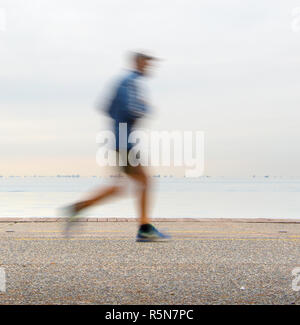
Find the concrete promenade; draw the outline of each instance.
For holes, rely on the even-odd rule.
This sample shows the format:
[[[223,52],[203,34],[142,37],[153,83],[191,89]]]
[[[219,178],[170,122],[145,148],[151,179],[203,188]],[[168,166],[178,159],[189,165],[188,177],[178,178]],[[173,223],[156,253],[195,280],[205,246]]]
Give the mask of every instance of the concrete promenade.
[[[135,237],[137,224],[131,220],[96,222],[100,220],[84,220],[74,223],[69,240],[63,237],[62,230],[64,223],[56,220],[28,220],[21,222],[16,219],[12,220],[0,219],[0,266],[6,275],[6,292],[0,292],[0,304],[300,304],[300,291],[296,291],[300,283],[292,273],[293,269],[300,268],[300,221],[231,219],[223,220],[183,220],[155,221],[154,223],[159,229],[166,230],[173,236],[173,240],[166,243],[135,243]]]

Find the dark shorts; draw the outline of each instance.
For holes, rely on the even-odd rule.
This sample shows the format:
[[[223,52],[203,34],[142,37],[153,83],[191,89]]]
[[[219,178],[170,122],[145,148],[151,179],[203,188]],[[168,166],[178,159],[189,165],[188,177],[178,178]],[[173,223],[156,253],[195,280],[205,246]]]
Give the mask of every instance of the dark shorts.
[[[133,165],[131,165],[128,157],[129,155],[130,150],[126,150],[118,149],[116,150],[117,154],[117,166],[126,174],[130,174],[135,173],[137,167],[138,168],[140,165],[140,163],[136,160],[135,160]],[[121,160],[127,164],[125,165],[120,165],[120,160]]]

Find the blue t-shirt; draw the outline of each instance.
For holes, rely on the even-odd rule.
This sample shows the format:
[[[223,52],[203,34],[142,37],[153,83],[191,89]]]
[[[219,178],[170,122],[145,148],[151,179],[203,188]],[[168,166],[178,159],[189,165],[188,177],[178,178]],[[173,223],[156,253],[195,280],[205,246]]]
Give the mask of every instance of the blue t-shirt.
[[[114,123],[113,129],[115,134],[116,140],[116,149],[130,149],[132,146],[132,144],[128,143],[128,137],[136,120],[144,116],[149,110],[147,105],[144,99],[144,95],[140,86],[139,85],[139,79],[143,77],[143,75],[137,71],[132,71],[124,77],[118,84],[112,97],[106,109],[107,114],[113,119]],[[127,138],[125,142],[122,138],[122,145],[120,148],[119,137],[119,123],[127,123]],[[127,146],[127,148],[124,148],[124,142]]]

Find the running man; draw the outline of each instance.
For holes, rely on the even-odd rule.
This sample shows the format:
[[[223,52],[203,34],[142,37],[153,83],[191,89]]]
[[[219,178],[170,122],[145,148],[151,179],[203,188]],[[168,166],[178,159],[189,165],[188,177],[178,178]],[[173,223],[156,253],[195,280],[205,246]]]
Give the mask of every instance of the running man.
[[[137,120],[142,118],[146,114],[148,110],[147,102],[143,98],[144,95],[139,87],[139,81],[147,75],[151,66],[151,62],[156,58],[143,53],[134,53],[133,58],[133,68],[120,82],[106,110],[113,122],[113,128],[116,141],[116,149],[118,160],[127,160],[129,151],[132,149],[132,144],[128,142],[128,137]],[[160,232],[151,224],[148,212],[149,179],[143,165],[132,166],[129,160],[126,166],[120,166],[121,169],[127,176],[138,184],[139,227],[136,239],[136,241],[155,241],[166,240],[170,238],[169,236]],[[87,200],[80,201],[70,206],[66,207],[64,213],[70,217],[68,221],[72,221],[82,210],[102,202],[106,198],[118,195],[122,192],[122,187],[118,185],[114,185],[100,189]],[[120,123],[126,123],[127,127],[127,132],[124,138],[119,128]],[[70,226],[70,222],[67,223],[67,232]],[[121,141],[119,142],[119,135]]]

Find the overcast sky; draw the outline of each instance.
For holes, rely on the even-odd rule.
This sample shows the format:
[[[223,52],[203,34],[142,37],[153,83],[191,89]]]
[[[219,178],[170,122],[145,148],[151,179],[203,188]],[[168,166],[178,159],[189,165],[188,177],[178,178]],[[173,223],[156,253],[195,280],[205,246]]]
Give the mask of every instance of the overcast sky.
[[[147,124],[150,128],[164,130],[201,130],[205,132],[205,174],[229,176],[267,175],[300,176],[300,25],[297,21],[297,10],[300,6],[300,1],[278,0],[122,0],[0,0],[0,94],[1,116],[0,123],[1,175],[64,174],[100,175],[101,171],[96,162],[96,134],[108,122],[95,109],[95,101],[105,95],[105,91],[126,65],[126,54],[128,50],[147,49],[164,59],[156,68],[148,85],[155,112]]]

